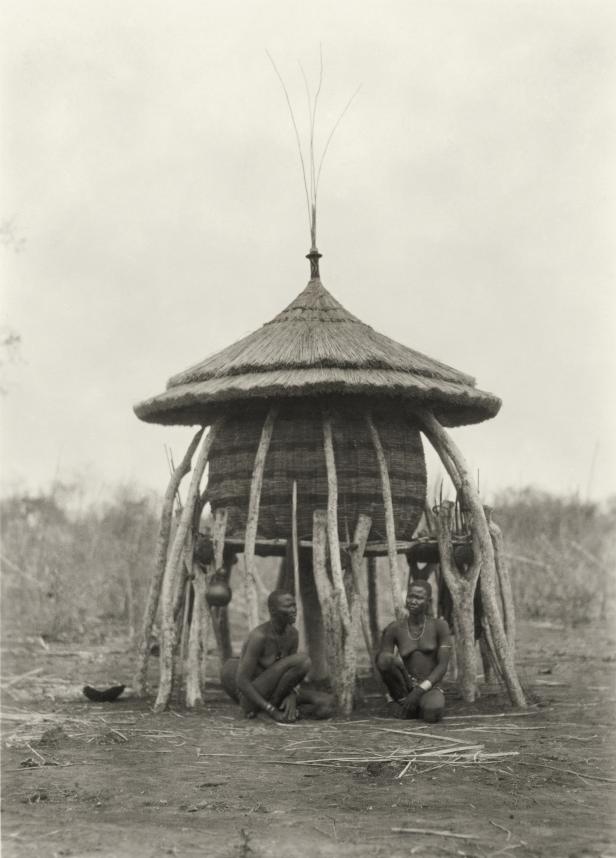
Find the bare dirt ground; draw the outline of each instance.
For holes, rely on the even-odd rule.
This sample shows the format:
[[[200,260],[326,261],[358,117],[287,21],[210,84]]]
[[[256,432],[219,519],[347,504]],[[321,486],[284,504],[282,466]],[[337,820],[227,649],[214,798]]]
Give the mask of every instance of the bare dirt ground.
[[[369,685],[352,721],[307,722],[281,728],[268,721],[243,721],[218,686],[210,685],[204,710],[192,714],[181,708],[153,716],[148,703],[129,698],[110,704],[89,704],[78,690],[86,682],[102,686],[131,677],[134,660],[121,639],[101,645],[51,644],[9,638],[3,644],[3,856],[207,856],[245,858],[265,856],[498,856],[616,856],[616,840],[610,823],[616,809],[615,723],[616,632],[587,625],[572,629],[528,623],[521,626],[518,658],[522,679],[534,703],[525,715],[510,709],[498,688],[487,687],[475,707],[462,705],[451,688],[447,719],[439,725],[393,720],[382,699],[371,695]],[[395,832],[396,827],[448,832],[450,836]],[[451,748],[461,749],[458,763]]]

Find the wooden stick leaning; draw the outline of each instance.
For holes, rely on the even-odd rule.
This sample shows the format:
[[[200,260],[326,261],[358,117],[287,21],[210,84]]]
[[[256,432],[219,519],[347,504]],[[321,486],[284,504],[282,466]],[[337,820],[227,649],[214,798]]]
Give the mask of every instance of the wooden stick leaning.
[[[167,707],[171,693],[173,678],[173,659],[177,634],[174,616],[174,600],[179,567],[184,561],[183,553],[185,544],[193,519],[193,510],[199,491],[200,484],[208,459],[211,447],[222,424],[222,419],[211,426],[201,445],[193,473],[186,501],[167,561],[162,586],[162,634],[160,660],[160,681],[154,711],[159,712]]]
[[[462,453],[432,413],[425,409],[417,408],[414,412],[419,421],[423,431],[440,457],[455,486],[462,494],[467,505],[473,528],[477,536],[477,546],[481,559],[481,572],[479,580],[483,607],[489,624],[496,655],[500,663],[504,680],[511,700],[514,705],[522,708],[526,707],[526,700],[517,675],[498,607],[496,595],[496,572],[493,545],[483,507]]]
[[[264,422],[253,468],[253,472],[251,481],[244,550],[245,578],[245,586],[249,629],[255,628],[259,623],[259,616],[255,572],[256,563],[255,556],[255,548],[258,524],[260,501],[265,463],[271,440],[275,421],[277,414],[277,408],[271,407]]]
[[[370,413],[367,413],[365,418],[374,448],[378,465],[380,471],[385,518],[390,578],[395,615],[397,620],[405,617],[404,601],[400,585],[397,557],[394,512],[390,480],[383,448],[379,435]]]
[[[171,476],[164,496],[162,509],[160,526],[156,549],[154,574],[151,582],[143,619],[139,648],[139,655],[137,667],[133,684],[137,694],[142,695],[146,693],[146,679],[150,645],[150,639],[158,607],[167,558],[173,513],[174,500],[182,479],[190,470],[193,456],[205,429],[201,428],[194,436],[182,460]]]

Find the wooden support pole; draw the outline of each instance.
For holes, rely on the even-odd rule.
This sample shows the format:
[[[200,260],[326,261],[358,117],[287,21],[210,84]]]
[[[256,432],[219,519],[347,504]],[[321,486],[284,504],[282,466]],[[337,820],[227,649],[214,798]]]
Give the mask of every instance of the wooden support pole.
[[[193,456],[203,434],[203,427],[194,436],[181,462],[171,475],[163,500],[160,525],[156,548],[154,573],[150,587],[143,619],[139,648],[138,662],[134,680],[134,687],[138,695],[144,695],[146,691],[146,681],[151,635],[158,607],[167,558],[175,497],[183,478],[190,470]]]
[[[473,702],[477,696],[477,669],[475,653],[474,620],[474,595],[481,568],[480,554],[475,554],[475,560],[465,576],[458,570],[454,556],[451,534],[453,523],[454,503],[445,501],[436,510],[435,523],[439,548],[441,572],[452,596],[453,606],[453,618],[459,685],[464,702]]]
[[[154,711],[158,713],[167,707],[171,693],[173,680],[173,663],[177,634],[174,613],[177,577],[184,560],[183,554],[186,541],[193,519],[194,507],[198,497],[200,484],[207,462],[210,450],[222,422],[219,421],[210,428],[201,445],[193,473],[187,497],[167,560],[162,588],[162,634],[160,660],[160,681]]]
[[[320,605],[325,637],[325,647],[326,657],[329,668],[329,673],[334,691],[336,690],[339,667],[339,637],[336,610],[333,594],[333,588],[327,573],[327,512],[322,510],[314,510],[313,515],[313,572],[315,585]]]
[[[331,419],[327,414],[323,420],[324,447],[327,475],[328,489],[327,527],[330,559],[330,566],[332,575],[333,593],[343,630],[346,635],[350,635],[351,629],[351,620],[345,593],[340,552],[340,545],[338,531],[338,488],[333,442]]]
[[[308,550],[304,549],[300,552],[300,577],[299,581],[301,602],[303,611],[306,646],[312,665],[310,676],[312,680],[325,680],[329,674],[325,643],[325,636],[322,612],[316,587],[312,559],[312,553],[308,554]]]
[[[188,648],[186,668],[186,704],[188,708],[194,708],[203,702],[201,675],[201,662],[204,643],[204,629],[206,577],[198,564],[194,562],[192,570],[192,583],[194,595],[188,640]]]
[[[186,659],[190,627],[191,614],[194,601],[194,595],[192,583],[193,573],[194,537],[194,514],[187,532],[181,561],[177,571],[176,578],[175,593],[173,597],[173,614],[175,626],[175,636],[172,690],[172,695],[175,690],[180,691],[185,681],[186,673]]]
[[[269,411],[264,422],[253,468],[250,490],[244,550],[245,576],[245,587],[249,630],[255,628],[259,623],[259,615],[256,585],[256,569],[255,548],[258,524],[260,501],[265,463],[273,432],[277,409],[273,406]]]
[[[224,664],[233,654],[232,647],[230,621],[229,618],[229,610],[228,606],[223,606],[218,608],[218,625],[220,633],[221,664]]]
[[[228,518],[228,510],[225,508],[218,508],[213,512],[212,533],[212,545],[215,571],[219,572],[223,567],[225,537]]]
[[[192,583],[192,573],[187,575],[182,588],[182,620],[179,626],[178,643],[178,649],[180,660],[183,661],[187,656],[189,635],[192,610],[194,603],[194,593]]]
[[[298,630],[299,638],[299,650],[304,651],[306,644],[305,620],[300,590],[299,543],[298,545],[297,509],[297,482],[293,479],[292,488],[292,557],[293,571],[294,593],[296,601],[297,613],[296,626]]]
[[[372,641],[372,648],[375,652],[380,644],[380,631],[378,615],[378,590],[377,567],[377,561],[376,557],[368,557],[367,562],[368,607],[370,633]]]
[[[505,551],[503,535],[501,529],[494,521],[490,519],[489,526],[490,534],[493,542],[496,570],[500,587],[503,610],[503,618],[505,631],[512,659],[515,659],[516,635],[516,628],[515,611],[511,581],[507,556]]]
[[[227,607],[222,607],[210,606],[209,609],[210,622],[214,635],[216,643],[219,661],[219,667],[222,668],[225,662],[232,657],[232,651]]]
[[[350,562],[354,589],[359,608],[359,614],[362,633],[374,676],[379,679],[380,675],[376,667],[375,654],[370,627],[368,612],[368,596],[363,584],[361,575],[363,556],[373,520],[367,515],[359,514],[353,540],[354,546],[350,551]]]
[[[419,421],[423,432],[428,438],[448,471],[457,490],[461,492],[470,515],[473,534],[477,539],[475,550],[481,558],[480,584],[483,608],[489,625],[495,652],[512,703],[521,708],[526,706],[525,696],[519,681],[499,610],[496,591],[496,570],[493,545],[484,510],[462,453],[432,413],[425,409],[417,408],[414,413]]]
[[[352,713],[356,670],[356,662],[352,629],[351,614],[347,600],[343,578],[338,530],[338,487],[334,451],[331,418],[326,413],[323,418],[323,435],[328,487],[327,527],[332,579],[332,593],[335,609],[335,619],[339,644],[339,662],[336,679],[336,694],[339,712],[347,718]]]
[[[231,571],[224,568],[224,558],[225,538],[229,511],[225,508],[218,508],[213,512],[212,533],[213,558],[214,572],[218,574],[224,574],[227,579]],[[227,659],[231,657],[232,650],[227,606],[212,607],[210,613],[219,655],[221,668]]]
[[[211,615],[205,597],[207,583],[205,580],[203,597],[200,601],[201,625],[201,645],[199,667],[200,687],[202,691],[205,689],[207,680],[207,672],[208,650],[210,632],[212,627]]]
[[[390,480],[384,452],[379,435],[370,413],[366,413],[366,421],[374,448],[381,478],[383,502],[384,506],[389,568],[394,610],[397,619],[401,619],[406,615],[402,593],[400,585],[397,558],[394,512]]]
[[[174,613],[178,629],[177,646],[179,657],[182,664],[187,655],[187,651],[189,634],[190,618],[194,601],[194,593],[192,585],[193,579],[194,552],[196,528],[194,515],[185,542],[183,554],[183,564],[180,568],[180,573],[177,579],[177,586],[174,604]],[[181,624],[179,620],[179,611],[183,613]]]

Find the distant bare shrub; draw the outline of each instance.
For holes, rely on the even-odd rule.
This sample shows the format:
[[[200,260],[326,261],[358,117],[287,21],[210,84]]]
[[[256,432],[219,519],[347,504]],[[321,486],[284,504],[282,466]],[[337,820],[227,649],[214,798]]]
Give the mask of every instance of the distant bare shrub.
[[[85,504],[83,485],[55,485],[52,490],[34,495],[16,493],[0,501],[2,536],[1,556],[4,630],[40,635],[49,639],[73,638],[85,635],[104,636],[109,625],[123,624],[129,634],[139,627],[151,576],[155,544],[159,523],[159,497],[134,486],[117,486],[105,500]],[[581,502],[577,497],[561,498],[531,489],[503,491],[496,499],[494,516],[504,532],[518,614],[528,618],[566,619],[574,622],[605,616],[613,599],[616,546],[616,498],[604,505]],[[239,638],[244,635],[242,561],[231,578],[235,592],[230,619]],[[278,560],[261,562],[265,588],[274,587]],[[383,606],[388,602],[388,588],[383,587]]]
[[[494,499],[495,518],[503,530],[509,561],[516,604],[519,615],[530,618],[556,618],[577,622],[595,618],[605,618],[613,600],[616,559],[616,497],[602,505],[581,501],[577,496],[557,497],[533,488],[519,490],[505,490]]]
[[[2,566],[3,619],[6,628],[19,628],[22,632],[39,634],[50,639],[84,634],[95,626],[104,632],[104,620],[122,621],[132,633],[139,618],[151,572],[153,551],[158,525],[158,499],[131,486],[118,486],[108,500],[84,505],[79,502],[80,486],[55,485],[52,491],[35,495],[13,495],[0,502],[3,538],[1,560]]]

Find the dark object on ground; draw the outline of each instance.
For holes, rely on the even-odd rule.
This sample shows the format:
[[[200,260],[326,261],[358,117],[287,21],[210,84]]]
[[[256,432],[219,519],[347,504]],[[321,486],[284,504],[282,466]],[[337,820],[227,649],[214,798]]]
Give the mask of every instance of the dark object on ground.
[[[46,759],[42,758],[34,760],[36,759],[29,757],[20,762],[20,768],[38,768],[44,766],[57,766],[60,764],[56,761],[51,759]]]
[[[119,685],[100,690],[87,685],[83,689],[84,695],[90,700],[94,702],[110,702],[114,701],[122,694],[125,689],[126,685]]]

